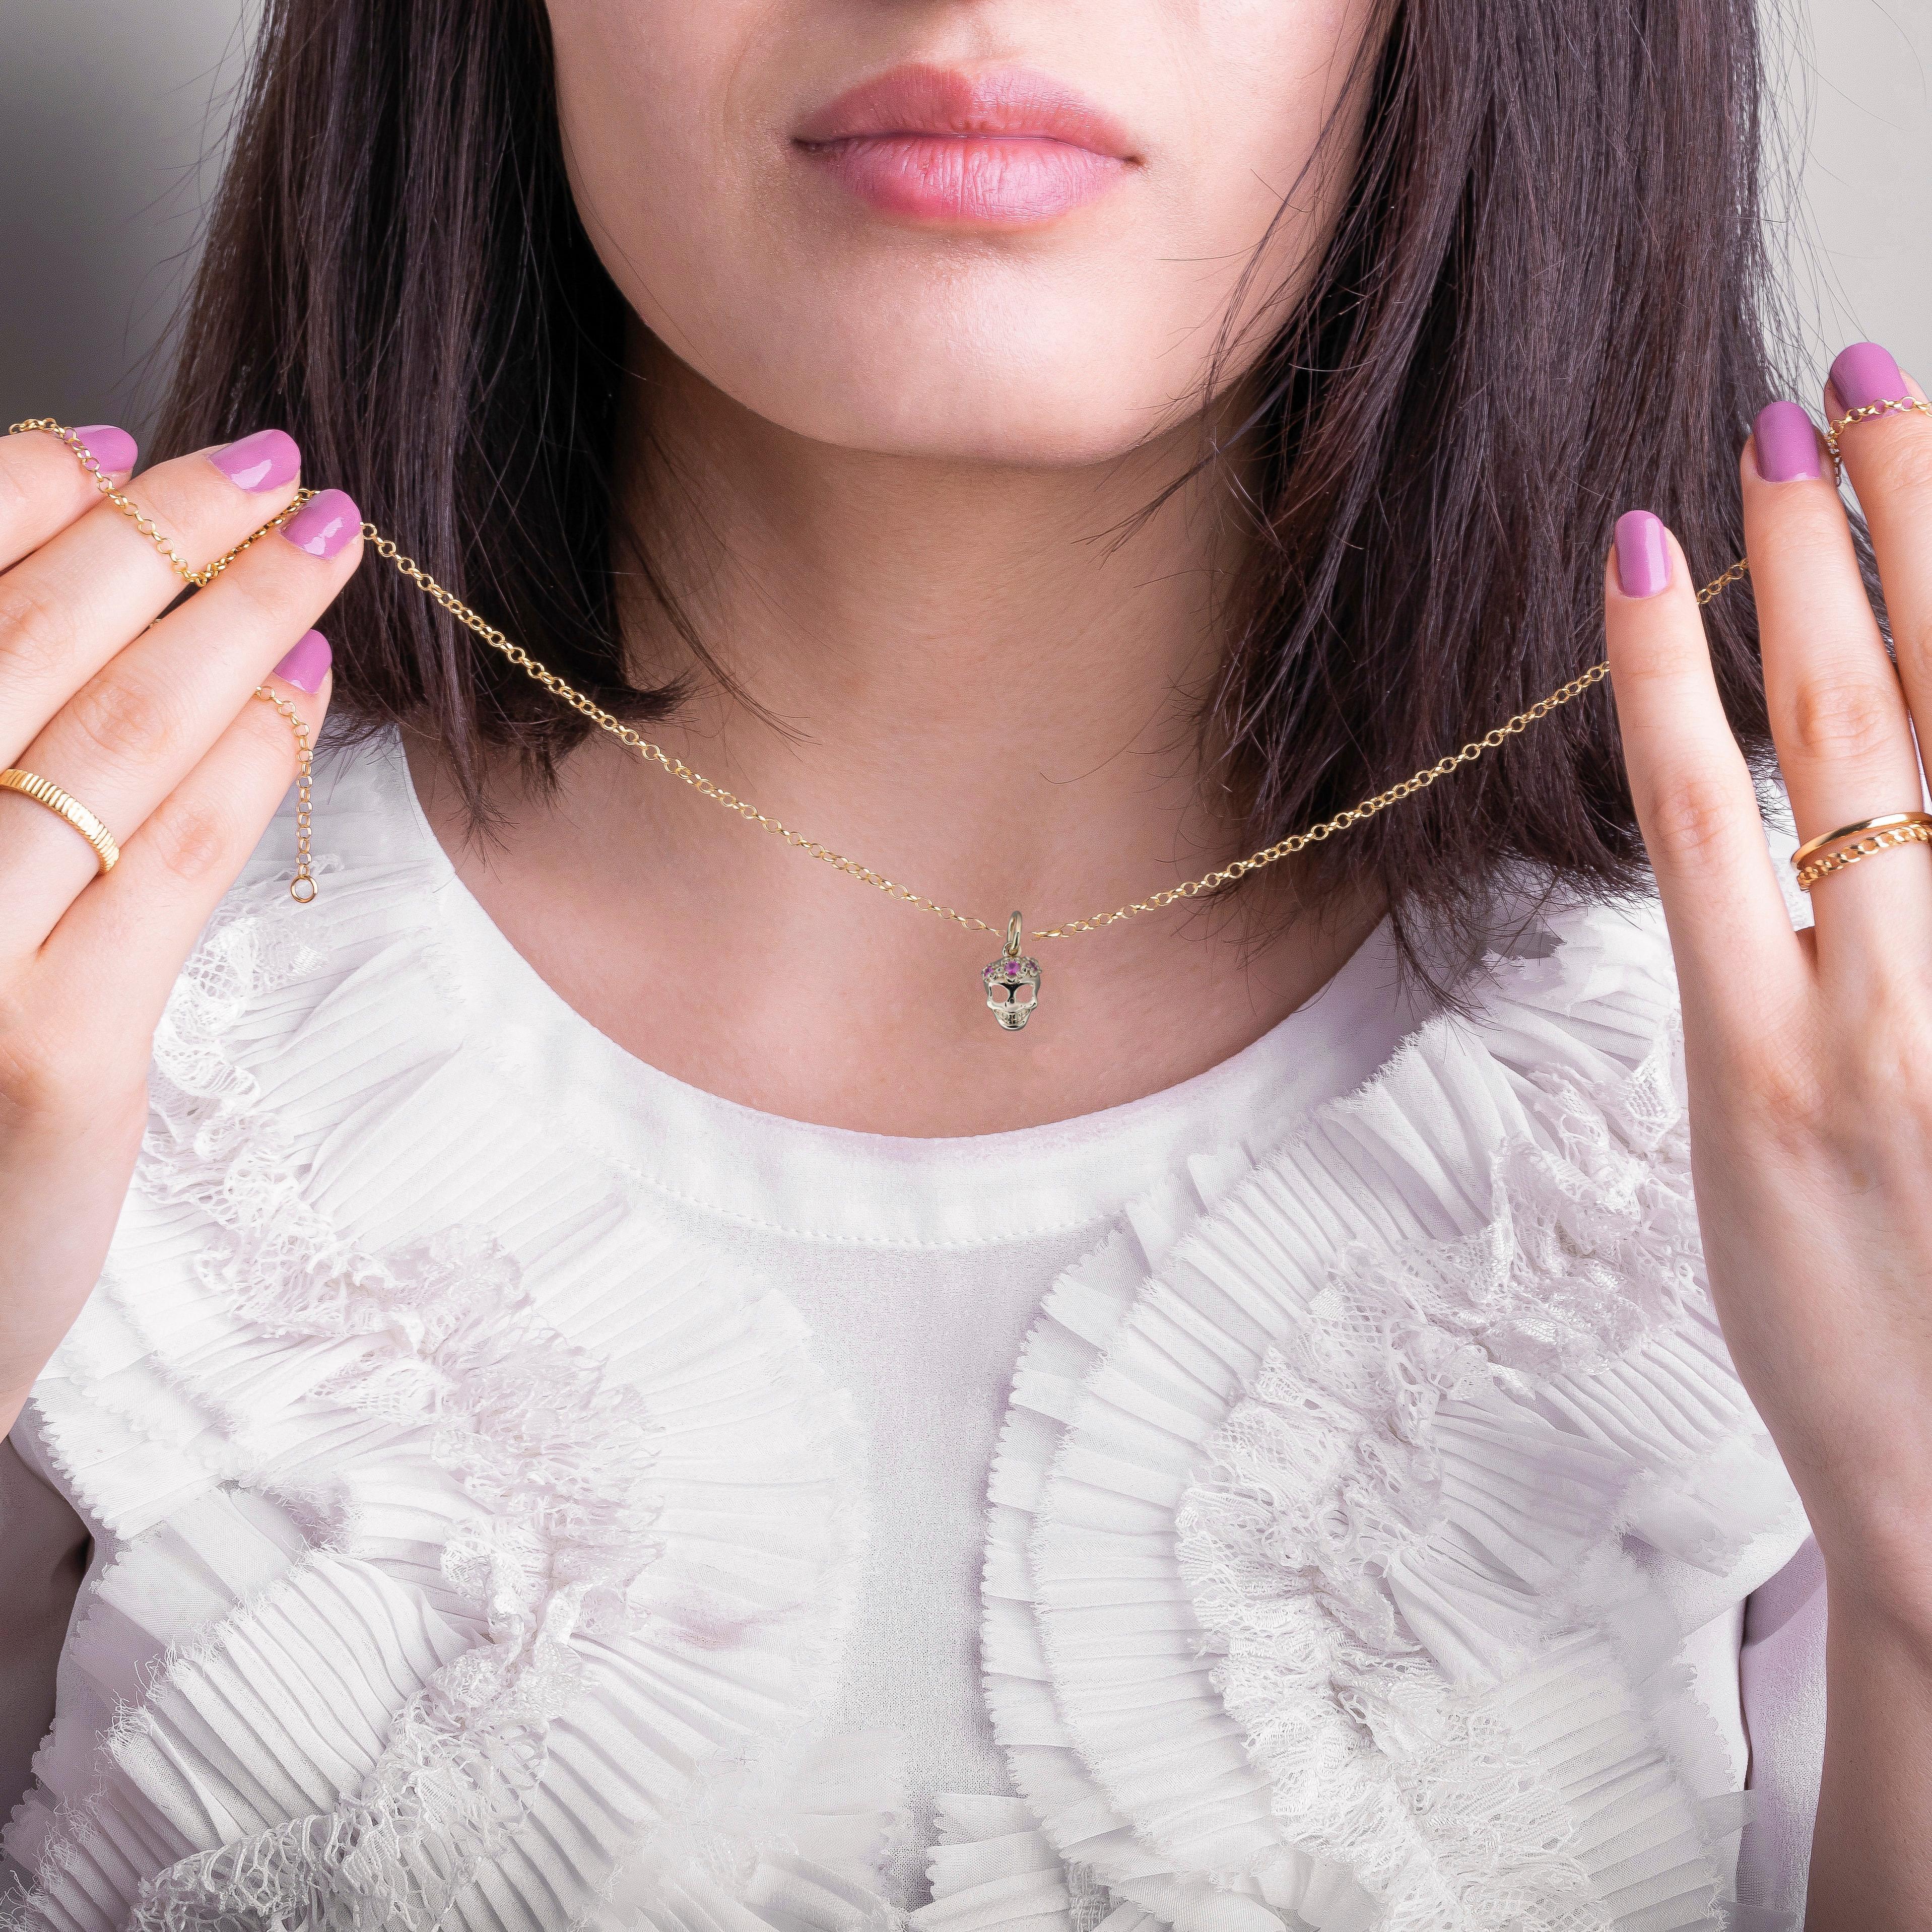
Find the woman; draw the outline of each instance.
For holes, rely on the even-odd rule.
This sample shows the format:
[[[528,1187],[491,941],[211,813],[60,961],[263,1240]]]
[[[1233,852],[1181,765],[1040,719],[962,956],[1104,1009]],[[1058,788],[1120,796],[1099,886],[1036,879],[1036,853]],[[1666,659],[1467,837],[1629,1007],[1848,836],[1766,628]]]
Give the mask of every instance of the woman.
[[[1849,525],[1817,429],[1772,386],[1756,226],[1754,26],[1742,0],[931,2],[280,0],[272,8],[183,343],[163,463],[103,425],[0,445],[0,1240],[6,1268],[14,1922],[27,1927],[1024,1928],[1904,1928],[1932,1916],[1928,1121],[1932,882],[1911,726],[1932,702],[1932,419],[1882,348],[1846,350],[1822,402],[1870,533]],[[1564,686],[1555,711],[1238,879],[1192,883],[1382,791]],[[1753,785],[1775,756],[1808,858],[1816,927],[1796,933]],[[464,628],[364,542],[365,513],[503,634]],[[1863,556],[1883,579],[1898,669],[1866,601]],[[1748,549],[1752,573],[1700,610],[1696,590]],[[1615,692],[1587,688],[1603,622]]]

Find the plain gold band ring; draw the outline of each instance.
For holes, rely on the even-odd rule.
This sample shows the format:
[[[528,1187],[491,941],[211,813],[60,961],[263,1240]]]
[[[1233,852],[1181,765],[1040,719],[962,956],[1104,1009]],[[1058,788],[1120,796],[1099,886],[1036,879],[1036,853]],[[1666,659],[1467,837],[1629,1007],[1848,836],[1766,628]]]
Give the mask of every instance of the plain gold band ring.
[[[1922,811],[1910,811],[1883,814],[1856,821],[1804,842],[1792,853],[1790,862],[1794,871],[1805,870],[1808,860],[1828,846],[1868,833],[1914,824],[1932,825],[1932,814]]]
[[[59,787],[36,775],[12,766],[0,772],[0,789],[10,790],[29,798],[61,818],[90,844],[98,856],[99,876],[112,869],[119,856],[119,848],[104,822]]]

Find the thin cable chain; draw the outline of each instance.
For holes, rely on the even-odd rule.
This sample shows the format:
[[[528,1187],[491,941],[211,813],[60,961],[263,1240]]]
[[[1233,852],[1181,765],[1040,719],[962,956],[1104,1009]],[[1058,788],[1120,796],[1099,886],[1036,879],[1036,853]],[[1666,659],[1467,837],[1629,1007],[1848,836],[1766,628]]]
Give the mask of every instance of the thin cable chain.
[[[304,490],[282,512],[212,562],[198,569],[189,564],[136,502],[115,488],[95,458],[75,431],[52,418],[35,418],[10,425],[10,435],[44,430],[67,445],[90,476],[99,493],[152,542],[179,577],[194,587],[203,588],[268,531],[281,527],[314,490]],[[309,727],[288,700],[259,685],[252,694],[279,712],[291,728],[297,754],[296,862],[290,895],[300,904],[313,902],[317,890],[310,866],[313,761]]]
[[[530,656],[435,580],[369,524],[363,532],[380,554],[459,622],[572,708],[635,752],[746,820],[770,831],[794,848],[908,905],[971,930],[1004,937],[1004,929],[927,898],[789,828],[713,782],[614,718]],[[1609,675],[1610,665],[1598,663],[1504,724],[1400,783],[1324,822],[1199,878],[1112,910],[1031,932],[1029,940],[1061,939],[1090,932],[1218,888],[1323,841],[1423,790],[1570,702]],[[1700,606],[1748,572],[1748,560],[1741,560],[1697,593]]]
[[[1914,398],[1881,399],[1850,411],[1835,424],[1828,424],[1823,435],[1834,464],[1834,481],[1843,482],[1844,466],[1839,439],[1843,431],[1855,423],[1893,411],[1912,411],[1932,417],[1932,404]]]
[[[361,533],[377,554],[454,619],[554,695],[637,754],[740,818],[777,836],[788,845],[911,908],[973,931],[1004,937],[1005,929],[920,894],[788,826],[702,774],[619,720],[548,668],[435,580],[373,524],[364,522]],[[1505,722],[1396,784],[1327,820],[1196,878],[1108,911],[1032,932],[1030,940],[1062,939],[1091,932],[1218,889],[1331,838],[1427,788],[1578,698],[1610,675],[1609,663],[1596,664]],[[10,434],[44,430],[68,445],[93,478],[98,489],[152,542],[185,582],[203,588],[267,532],[281,527],[317,491],[304,487],[286,509],[225,554],[198,570],[186,562],[137,504],[113,488],[75,433],[50,418],[14,424]],[[309,868],[310,754],[307,727],[286,702],[260,686],[254,694],[280,709],[294,728],[298,748],[298,866],[291,895],[307,903],[316,890]],[[1824,432],[1838,476],[1843,476],[1838,436],[1850,424],[1896,407],[1932,413],[1927,404],[1908,400],[1874,403],[1850,412]],[[1748,560],[1741,559],[1696,593],[1700,608],[1748,572]]]

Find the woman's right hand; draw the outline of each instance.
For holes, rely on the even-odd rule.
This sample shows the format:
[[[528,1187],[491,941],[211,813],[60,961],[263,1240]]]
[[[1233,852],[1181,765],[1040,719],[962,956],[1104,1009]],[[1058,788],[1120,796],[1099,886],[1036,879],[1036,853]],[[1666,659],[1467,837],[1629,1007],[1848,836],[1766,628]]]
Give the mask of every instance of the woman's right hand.
[[[264,682],[316,731],[328,699],[328,646],[310,632],[360,560],[359,513],[342,493],[327,490],[173,610],[183,580],[53,435],[0,436],[0,760],[58,785],[104,823],[121,847],[118,865],[103,874],[92,846],[56,814],[24,796],[0,788],[0,1432],[7,1430],[98,1278],[142,1134],[152,1036],[169,992],[200,932],[257,842],[296,774],[296,742],[288,720],[251,694]],[[297,492],[298,454],[291,439],[272,430],[115,481],[191,564],[219,556],[289,506]],[[134,463],[134,444],[122,431],[82,432],[103,468]]]

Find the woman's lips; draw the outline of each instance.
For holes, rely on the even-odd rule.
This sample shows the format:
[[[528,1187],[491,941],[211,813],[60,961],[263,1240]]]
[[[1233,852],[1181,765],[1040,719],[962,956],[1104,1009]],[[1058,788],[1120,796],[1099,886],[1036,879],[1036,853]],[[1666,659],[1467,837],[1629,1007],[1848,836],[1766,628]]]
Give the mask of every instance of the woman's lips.
[[[965,226],[1020,227],[1051,220],[1094,199],[1126,173],[1126,163],[1048,138],[971,136],[898,135],[847,138],[809,151],[848,190],[883,213],[921,221]]]
[[[1103,112],[1048,77],[1016,68],[976,74],[914,64],[900,68],[850,90],[808,118],[793,136],[796,148],[874,209],[905,220],[954,226],[1013,229],[1048,221],[1092,200],[1124,178],[1138,163],[1124,129]]]

